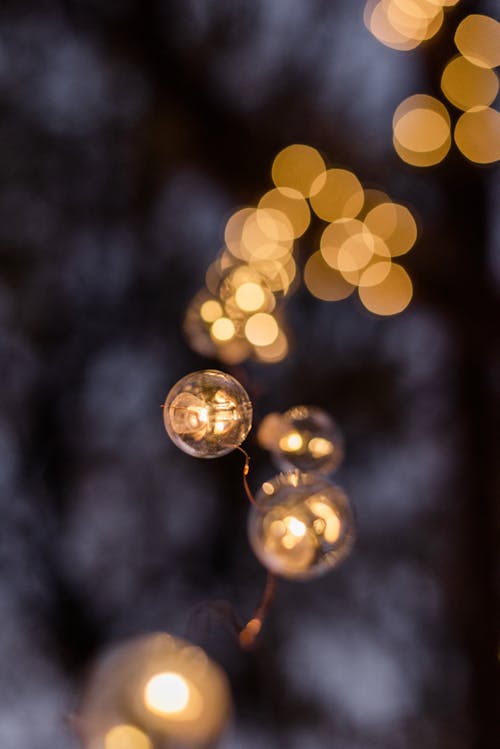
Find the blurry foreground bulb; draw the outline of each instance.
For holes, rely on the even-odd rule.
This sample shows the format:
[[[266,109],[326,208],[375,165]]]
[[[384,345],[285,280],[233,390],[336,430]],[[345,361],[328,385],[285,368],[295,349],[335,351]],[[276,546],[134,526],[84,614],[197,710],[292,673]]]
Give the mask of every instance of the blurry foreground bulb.
[[[165,428],[172,441],[183,451],[194,456],[204,458],[214,458],[227,454],[242,443],[250,430],[252,422],[252,405],[246,392],[239,382],[229,374],[216,370],[204,370],[189,374],[177,382],[167,395],[163,411]]]
[[[89,749],[152,749],[159,746],[175,746],[204,747],[214,741],[224,727],[230,708],[230,695],[226,678],[221,669],[199,648],[163,632],[135,638],[113,650],[101,662],[92,675],[80,711],[79,720],[85,747]]]
[[[257,505],[252,507],[249,517],[248,533],[251,546],[261,563],[273,573],[287,578],[303,580],[322,575],[337,565],[349,552],[353,545],[355,534],[353,516],[348,498],[341,489],[319,474],[295,472],[281,474],[263,484],[256,498]]]
[[[258,429],[258,439],[261,446],[270,451],[277,466],[283,470],[298,469],[302,471],[313,471],[328,475],[336,470],[344,457],[343,439],[332,418],[320,408],[308,406],[294,406],[283,414],[271,413],[263,419]]]

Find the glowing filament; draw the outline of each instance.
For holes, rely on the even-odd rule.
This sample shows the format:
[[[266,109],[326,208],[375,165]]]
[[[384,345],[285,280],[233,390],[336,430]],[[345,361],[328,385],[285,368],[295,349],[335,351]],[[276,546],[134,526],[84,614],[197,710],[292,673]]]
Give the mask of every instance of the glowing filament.
[[[182,676],[173,672],[166,672],[154,675],[146,685],[144,692],[144,700],[147,708],[156,714],[165,715],[169,715],[181,713],[187,708],[190,698],[190,689],[188,684]]]
[[[279,441],[279,445],[280,449],[286,452],[295,452],[299,450],[303,447],[303,440],[301,435],[297,432],[292,432],[282,437]]]

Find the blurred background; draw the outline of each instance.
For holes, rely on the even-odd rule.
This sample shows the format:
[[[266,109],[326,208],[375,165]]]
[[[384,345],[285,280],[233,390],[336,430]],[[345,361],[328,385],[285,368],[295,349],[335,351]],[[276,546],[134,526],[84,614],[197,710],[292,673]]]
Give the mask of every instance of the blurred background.
[[[454,30],[469,13],[495,14],[495,3],[461,1],[446,9],[439,32],[410,51],[384,45],[367,27],[365,3],[348,0],[60,0],[3,0],[0,10],[0,499],[0,744],[3,749],[72,749],[79,745],[70,725],[91,663],[115,643],[135,634],[164,629],[202,644],[228,672],[236,704],[232,723],[218,745],[224,749],[367,749],[484,749],[498,746],[498,531],[500,362],[498,344],[500,273],[500,178],[494,165],[476,163],[453,143],[439,163],[420,168],[404,161],[393,146],[392,120],[397,106],[410,95],[426,93],[444,103],[454,124],[462,113],[444,97],[440,82],[444,67],[456,53]],[[413,283],[413,299],[402,313],[385,317],[369,312],[355,295],[336,303],[318,300],[299,282],[285,302],[290,345],[286,357],[272,365],[250,359],[231,366],[193,352],[183,332],[184,313],[221,248],[228,217],[272,188],[271,168],[277,153],[293,142],[317,147],[328,166],[354,171],[364,187],[382,190],[409,207],[419,227],[416,245],[401,261]],[[165,436],[160,405],[169,389],[183,374],[208,367],[224,368],[242,381],[254,402],[255,424],[267,413],[303,403],[318,405],[333,415],[345,436],[346,459],[336,478],[350,496],[358,519],[358,542],[351,556],[337,571],[308,583],[281,582],[258,648],[242,654],[234,635],[234,617],[250,618],[264,587],[265,573],[248,547],[241,453],[205,462],[181,453]],[[252,456],[252,488],[277,473],[253,429],[245,445]],[[322,227],[316,222],[297,244],[298,272],[318,246]]]

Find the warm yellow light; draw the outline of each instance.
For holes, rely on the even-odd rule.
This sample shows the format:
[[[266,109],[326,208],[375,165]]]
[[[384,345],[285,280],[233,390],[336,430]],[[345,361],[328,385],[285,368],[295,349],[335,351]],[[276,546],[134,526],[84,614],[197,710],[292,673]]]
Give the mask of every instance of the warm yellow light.
[[[283,521],[285,526],[291,535],[292,534],[295,538],[302,538],[305,534],[307,529],[305,524],[297,518],[293,516],[286,516]]]
[[[216,300],[207,300],[201,305],[200,310],[200,314],[203,320],[208,323],[212,323],[223,315],[223,310],[221,304]]]
[[[226,317],[221,317],[212,324],[210,332],[213,339],[223,342],[231,340],[235,334],[235,327],[233,321]]]
[[[224,235],[225,241],[228,249],[234,257],[244,260],[246,259],[246,253],[242,245],[242,236],[244,227],[248,218],[254,214],[255,209],[251,208],[245,208],[236,212],[231,216],[226,224]]]
[[[395,112],[393,120],[393,130],[395,139],[406,149],[418,152],[432,152],[443,146],[450,134],[450,119],[447,111],[443,104],[436,99],[426,95],[416,95],[408,98],[399,105]]]
[[[475,108],[464,113],[457,122],[454,135],[457,146],[466,158],[475,163],[493,163],[500,160],[500,112],[485,106],[484,108]]]
[[[279,334],[279,327],[275,318],[271,315],[267,313],[256,313],[249,318],[245,325],[245,336],[249,342],[256,346],[264,346],[271,345],[277,338]]]
[[[419,43],[434,36],[442,25],[443,19],[443,12],[441,8],[425,3],[421,0],[383,0],[383,3],[388,21],[393,28],[404,37],[419,42]]]
[[[265,363],[277,363],[283,360],[288,355],[288,341],[284,332],[280,328],[277,338],[273,343],[266,346],[255,346],[255,352],[259,360]]]
[[[147,683],[144,689],[144,699],[146,707],[156,714],[169,715],[183,712],[188,705],[190,698],[190,688],[187,682],[180,674],[173,672],[165,672],[154,675]]]
[[[394,136],[393,141],[394,148],[401,160],[412,166],[421,167],[428,167],[433,166],[441,162],[445,158],[449,151],[451,146],[451,134],[442,146],[434,151],[426,152],[420,152],[404,148]]]
[[[287,187],[282,187],[270,190],[263,195],[258,204],[258,208],[278,210],[285,214],[289,220],[292,227],[295,239],[299,237],[306,231],[310,223],[310,211],[307,203],[302,194],[297,190]]]
[[[445,68],[441,80],[441,88],[447,99],[459,109],[467,110],[477,106],[489,106],[495,99],[499,90],[499,82],[497,74],[493,71],[473,64],[464,57],[460,55],[450,61]]]
[[[332,221],[343,218],[353,218],[360,212],[364,201],[364,193],[361,184],[356,176],[352,172],[342,169],[329,169],[313,183],[310,201],[313,209],[317,216],[326,221]]]
[[[310,440],[308,444],[309,451],[310,451],[313,457],[318,459],[325,457],[333,452],[333,445],[331,441],[324,438],[319,437],[315,437]]]
[[[374,207],[365,217],[366,227],[375,235],[381,238],[384,242],[392,256],[399,256],[409,251],[416,241],[417,235],[417,226],[412,214],[404,205],[387,202]]]
[[[337,270],[341,270],[341,265],[339,259],[339,254],[342,247],[346,241],[353,237],[366,233],[369,242],[371,239],[371,233],[367,228],[363,222],[357,219],[348,218],[335,220],[325,228],[320,240],[320,251],[326,263],[332,268]]]
[[[341,273],[358,271],[364,268],[370,261],[374,252],[374,243],[373,236],[368,231],[363,231],[345,240],[339,249],[337,257],[338,267]]]
[[[247,216],[242,229],[241,240],[239,247],[240,256],[246,261],[257,260],[270,260],[283,258],[289,253],[293,245],[294,234],[292,225],[284,213],[275,209],[267,209],[259,208]]]
[[[417,47],[420,42],[420,39],[411,38],[395,29],[388,18],[384,3],[379,0],[368,0],[365,7],[364,14],[364,22],[367,29],[384,45],[399,50],[408,51]]]
[[[105,749],[153,749],[153,746],[149,738],[141,730],[134,726],[127,724],[119,724],[112,727],[106,734],[104,740]]]
[[[462,55],[475,65],[486,68],[493,68],[500,65],[500,22],[486,15],[470,14],[458,25],[455,35],[455,44]]]
[[[310,196],[313,182],[319,178],[325,172],[325,164],[319,152],[310,146],[299,144],[293,144],[283,149],[275,158],[272,167],[272,177],[274,184],[278,187],[286,187],[295,189],[306,198]]]
[[[282,437],[279,441],[279,445],[280,449],[286,452],[294,452],[300,450],[303,446],[303,439],[301,435],[297,432],[292,432]]]
[[[328,265],[320,252],[315,252],[308,260],[304,269],[304,283],[311,294],[318,299],[325,301],[338,301],[347,298],[353,291],[356,286],[345,280],[339,270],[333,268]]]
[[[404,268],[397,264],[392,264],[389,274],[384,279],[378,286],[359,287],[359,296],[364,306],[370,311],[383,316],[394,315],[404,310],[410,302],[413,294],[413,289],[411,280]]]
[[[235,300],[238,307],[244,311],[251,312],[259,310],[265,304],[265,294],[261,285],[254,282],[246,282],[237,288],[235,295]]]

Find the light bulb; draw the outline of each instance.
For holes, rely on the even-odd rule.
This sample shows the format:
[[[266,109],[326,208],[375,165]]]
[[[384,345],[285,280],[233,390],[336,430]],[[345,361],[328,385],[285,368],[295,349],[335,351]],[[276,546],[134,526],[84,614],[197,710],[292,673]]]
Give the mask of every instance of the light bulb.
[[[294,406],[283,414],[272,413],[267,415],[261,422],[258,432],[258,440],[262,447],[270,451],[278,468],[285,471],[296,469],[307,472],[311,471],[327,474],[333,473],[339,467],[344,455],[343,438],[329,414],[320,408],[309,406]]]
[[[204,458],[215,458],[226,454],[240,445],[246,437],[252,425],[252,405],[246,392],[239,382],[229,374],[216,370],[204,370],[189,374],[177,382],[167,395],[163,411],[165,428],[172,441],[183,451],[194,456]]]
[[[281,474],[263,484],[256,497],[256,505],[251,508],[248,527],[249,541],[256,555],[265,567],[275,574],[292,579],[307,579],[321,575],[337,565],[350,552],[355,538],[354,519],[348,498],[340,488],[321,475],[295,471],[287,474]]]
[[[92,674],[78,716],[85,747],[91,749],[150,749],[154,746],[188,745],[194,749],[212,744],[222,731],[230,709],[230,695],[227,680],[221,669],[199,648],[165,633],[155,633],[130,640],[110,651],[101,661]]]

